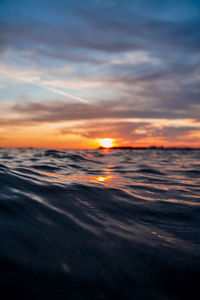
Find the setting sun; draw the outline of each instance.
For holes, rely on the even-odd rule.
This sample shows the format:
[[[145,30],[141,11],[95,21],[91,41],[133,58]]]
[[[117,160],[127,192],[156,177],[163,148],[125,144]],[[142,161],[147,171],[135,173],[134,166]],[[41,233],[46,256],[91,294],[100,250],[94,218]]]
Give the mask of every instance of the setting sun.
[[[109,138],[105,138],[100,140],[100,145],[105,148],[109,148],[114,146],[114,140]]]

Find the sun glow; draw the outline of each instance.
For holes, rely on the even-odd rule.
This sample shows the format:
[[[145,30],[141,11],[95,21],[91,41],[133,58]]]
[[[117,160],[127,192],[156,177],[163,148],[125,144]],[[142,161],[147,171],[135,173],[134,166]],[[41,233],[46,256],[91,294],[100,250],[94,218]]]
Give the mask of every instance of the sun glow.
[[[106,138],[102,139],[99,141],[100,145],[101,146],[105,148],[110,148],[114,146],[114,140],[109,138]]]
[[[91,181],[101,183],[109,182],[112,178],[114,176],[109,175],[108,176],[104,176],[94,177],[96,178],[93,180]]]

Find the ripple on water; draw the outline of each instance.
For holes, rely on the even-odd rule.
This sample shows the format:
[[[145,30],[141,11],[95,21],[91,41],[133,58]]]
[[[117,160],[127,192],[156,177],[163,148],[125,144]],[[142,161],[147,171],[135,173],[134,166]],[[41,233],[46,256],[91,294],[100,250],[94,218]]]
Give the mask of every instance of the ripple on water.
[[[78,151],[72,150],[0,149],[0,264],[1,268],[0,285],[2,297],[16,299],[125,299],[191,299],[192,292],[198,292],[200,276],[200,194],[199,151],[185,151],[143,150],[134,151],[110,150]]]

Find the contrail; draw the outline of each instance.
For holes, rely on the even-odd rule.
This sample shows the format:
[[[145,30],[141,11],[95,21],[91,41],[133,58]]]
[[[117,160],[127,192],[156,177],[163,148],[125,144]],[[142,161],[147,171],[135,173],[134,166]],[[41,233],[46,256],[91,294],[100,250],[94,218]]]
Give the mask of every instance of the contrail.
[[[4,70],[0,70],[0,74],[1,74],[8,77],[25,82],[30,83],[30,84],[38,86],[55,93],[77,100],[83,103],[90,103],[89,101],[81,97],[75,96],[69,93],[63,91],[56,88],[53,88],[43,84],[39,82],[35,82],[34,80],[31,80],[27,78],[25,78],[19,74],[17,75],[13,74],[14,72],[11,75],[9,71]],[[12,70],[11,71],[12,73]]]
[[[68,97],[72,98],[73,99],[77,100],[84,103],[89,103],[89,101],[85,99],[81,98],[77,96],[75,96],[71,94],[65,92],[57,89],[55,88],[50,87],[45,85],[39,84],[39,86],[40,86],[55,93]]]

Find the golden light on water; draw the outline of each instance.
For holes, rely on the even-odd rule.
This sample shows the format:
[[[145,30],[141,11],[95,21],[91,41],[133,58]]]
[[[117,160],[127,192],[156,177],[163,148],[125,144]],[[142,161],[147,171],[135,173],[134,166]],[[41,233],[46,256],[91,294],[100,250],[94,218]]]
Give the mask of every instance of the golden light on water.
[[[100,145],[101,146],[105,148],[110,148],[114,146],[114,139],[109,138],[106,138],[102,139],[99,141]]]
[[[107,180],[107,178],[106,177],[100,176],[101,177],[96,177],[96,181],[103,182]]]
[[[110,182],[113,178],[113,176],[112,175],[109,175],[105,176],[100,176],[96,177],[90,181],[100,183],[105,183]]]

